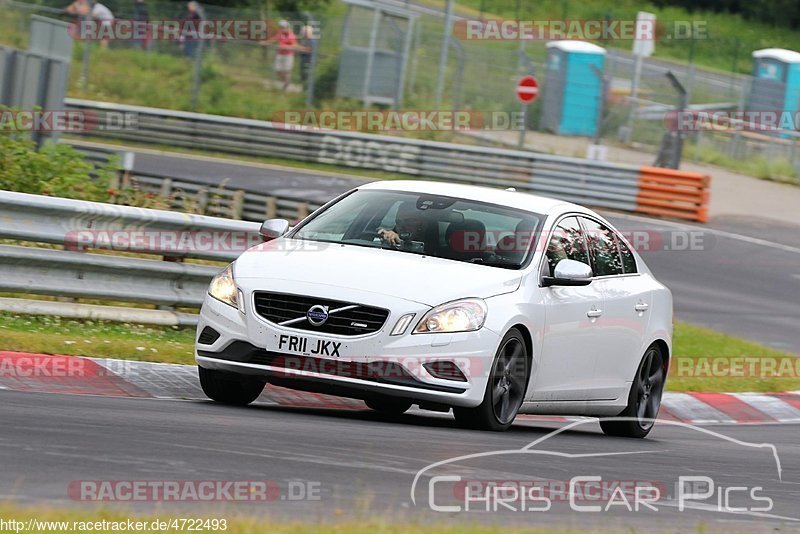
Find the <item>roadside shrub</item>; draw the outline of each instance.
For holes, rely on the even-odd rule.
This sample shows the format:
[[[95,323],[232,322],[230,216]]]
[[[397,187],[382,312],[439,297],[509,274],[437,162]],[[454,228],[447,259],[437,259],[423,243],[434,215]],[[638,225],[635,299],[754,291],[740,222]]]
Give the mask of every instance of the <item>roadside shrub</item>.
[[[80,153],[68,145],[47,143],[37,152],[34,143],[27,139],[15,137],[7,132],[0,135],[0,189],[28,193],[96,201],[108,201],[108,184],[113,171],[110,165],[97,169]]]

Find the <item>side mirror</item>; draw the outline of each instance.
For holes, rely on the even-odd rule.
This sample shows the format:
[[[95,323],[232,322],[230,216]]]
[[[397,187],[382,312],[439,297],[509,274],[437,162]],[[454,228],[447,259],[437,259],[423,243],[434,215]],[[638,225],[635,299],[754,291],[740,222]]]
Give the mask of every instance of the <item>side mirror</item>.
[[[270,219],[263,222],[259,230],[260,235],[264,241],[269,241],[280,237],[287,233],[289,229],[289,222],[284,219]]]
[[[591,283],[593,274],[590,266],[582,262],[568,259],[563,259],[558,262],[555,268],[553,277],[547,276],[543,277],[543,287],[558,286],[585,286]]]

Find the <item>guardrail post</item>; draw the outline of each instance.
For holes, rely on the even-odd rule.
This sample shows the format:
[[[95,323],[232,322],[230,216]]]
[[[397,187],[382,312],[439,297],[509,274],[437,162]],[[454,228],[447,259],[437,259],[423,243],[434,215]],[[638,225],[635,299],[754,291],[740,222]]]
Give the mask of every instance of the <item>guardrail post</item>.
[[[116,203],[117,198],[120,188],[120,176],[117,172],[111,175],[109,182],[109,203]]]
[[[165,178],[162,182],[161,186],[161,190],[160,194],[165,198],[169,198],[172,193],[172,178]]]
[[[265,219],[271,219],[276,218],[277,214],[277,199],[274,197],[268,197],[266,201],[265,212]]]
[[[208,196],[208,190],[202,189],[198,191],[196,198],[196,208],[199,214],[204,214],[207,212],[209,199]]]
[[[245,193],[243,190],[238,190],[233,193],[232,199],[231,212],[230,216],[233,219],[241,220],[243,215],[243,208]]]
[[[297,219],[298,221],[303,219],[308,216],[309,212],[308,204],[306,203],[302,203],[298,205],[297,210]]]

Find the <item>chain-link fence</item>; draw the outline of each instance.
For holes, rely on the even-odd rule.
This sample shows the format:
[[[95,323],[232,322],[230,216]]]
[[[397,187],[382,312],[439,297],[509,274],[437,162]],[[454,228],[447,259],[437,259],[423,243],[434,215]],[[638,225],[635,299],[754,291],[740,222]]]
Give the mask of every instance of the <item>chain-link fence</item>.
[[[369,45],[370,2],[350,11],[344,2],[333,1],[316,13],[284,13],[202,6],[205,19],[240,20],[290,20],[294,26],[312,21],[319,27],[319,39],[314,42],[314,55],[298,51],[288,87],[276,74],[274,67],[276,47],[249,40],[189,42],[185,40],[168,40],[113,42],[106,48],[96,42],[75,42],[70,94],[77,96],[270,120],[278,112],[295,109],[354,110],[365,107],[358,98],[343,98],[337,90],[342,78],[343,36],[349,31],[345,44],[360,48]],[[633,89],[636,59],[630,52],[630,42],[597,42],[607,47],[599,135],[606,142],[632,142],[656,152],[668,129],[664,117],[679,105],[679,96],[665,74],[671,71],[686,89],[688,105],[693,109],[724,110],[746,109],[751,85],[752,51],[763,44],[752,35],[717,39],[711,26],[705,38],[658,40],[654,46],[684,61],[644,58],[637,88]],[[521,111],[515,95],[516,82],[525,74],[535,74],[544,93],[548,90],[546,43],[542,40],[468,40],[452,34],[441,94],[438,85],[441,52],[445,37],[445,15],[441,10],[401,0],[383,0],[382,4],[414,12],[414,21],[408,25],[388,19],[380,27],[372,45],[382,54],[396,53],[399,60],[402,108],[416,110],[445,109],[486,113]],[[789,133],[738,132],[688,133],[688,157],[700,160],[769,158],[785,160],[788,165],[799,166],[795,137]],[[0,40],[5,44],[25,49],[31,13],[69,20],[75,19],[64,12],[65,1],[45,0],[35,5],[0,0]],[[577,16],[607,20],[635,18],[635,9],[588,11],[565,0],[547,0],[531,5],[509,0],[506,13],[524,18],[545,16],[569,19]],[[179,19],[186,16],[186,3],[151,0],[146,2],[149,20]],[[104,2],[121,20],[139,17],[134,0],[108,0]],[[468,0],[455,10],[453,22],[479,18],[484,7],[480,0]],[[545,126],[542,97],[529,106],[527,127],[540,130]],[[391,61],[383,74],[387,85],[398,83],[398,73],[391,70]],[[699,62],[715,64],[716,68],[700,67]],[[388,104],[378,102],[371,105],[382,108]]]

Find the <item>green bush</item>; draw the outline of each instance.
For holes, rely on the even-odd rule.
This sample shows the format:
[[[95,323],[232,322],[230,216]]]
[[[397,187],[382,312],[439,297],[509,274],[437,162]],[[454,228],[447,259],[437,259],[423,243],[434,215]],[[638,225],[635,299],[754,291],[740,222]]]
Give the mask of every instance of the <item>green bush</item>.
[[[18,138],[8,133],[1,133],[0,138],[0,189],[21,192],[96,201],[107,201],[109,180],[113,171],[110,165],[97,169],[80,153],[68,145],[47,143],[37,153],[35,145],[31,140]]]

